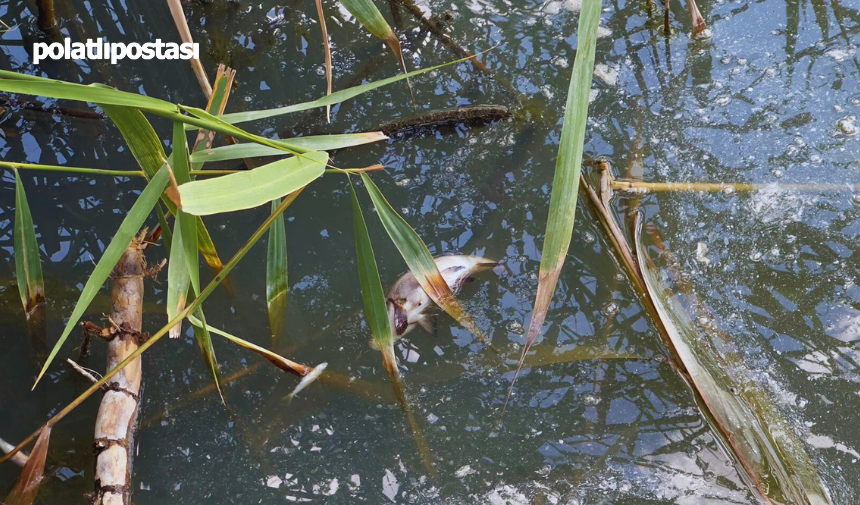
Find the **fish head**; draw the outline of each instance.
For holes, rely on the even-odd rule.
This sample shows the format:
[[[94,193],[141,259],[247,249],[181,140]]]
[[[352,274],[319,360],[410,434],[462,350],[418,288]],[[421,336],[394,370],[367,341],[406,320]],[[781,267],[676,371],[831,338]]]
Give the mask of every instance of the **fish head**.
[[[396,337],[402,337],[407,331],[409,326],[408,321],[408,315],[400,301],[388,298],[386,302],[390,326]]]

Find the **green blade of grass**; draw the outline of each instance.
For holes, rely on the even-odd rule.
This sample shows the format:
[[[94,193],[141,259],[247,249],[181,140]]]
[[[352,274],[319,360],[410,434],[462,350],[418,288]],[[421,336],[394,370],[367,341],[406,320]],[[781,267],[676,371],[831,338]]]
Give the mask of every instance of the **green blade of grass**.
[[[36,239],[35,228],[23,184],[17,170],[15,170],[16,188],[15,197],[14,240],[13,246],[16,270],[16,277],[19,293],[28,322],[33,315],[34,311],[41,307],[44,311],[45,295],[39,245]]]
[[[483,342],[489,346],[489,341],[462,307],[441,275],[435,262],[427,247],[415,231],[393,208],[366,173],[360,173],[361,177],[377,211],[379,218],[391,239],[419,284],[435,303]]]
[[[32,505],[35,500],[38,489],[43,479],[47,453],[50,441],[51,427],[44,427],[41,432],[25,465],[20,475],[6,499],[4,503],[7,505]]]
[[[337,104],[378,88],[441,68],[473,59],[484,53],[478,53],[477,55],[464,58],[431,67],[417,70],[365,84],[333,92],[333,93],[316,100],[277,108],[225,114],[219,117],[220,119],[231,124],[236,124],[249,121],[253,121]]]
[[[372,34],[386,43],[398,59],[404,73],[408,73],[406,67],[399,40],[378,9],[375,5],[372,0],[340,0],[340,3]]]
[[[367,132],[363,133],[324,135],[292,138],[288,140],[289,145],[300,147],[306,150],[325,151],[357,146],[389,139],[382,132]],[[248,158],[253,157],[276,156],[282,156],[286,154],[282,149],[275,149],[267,146],[251,143],[229,145],[195,152],[191,156],[192,163],[213,162]],[[276,143],[282,142],[280,140],[272,140]]]
[[[383,351],[383,358],[386,362],[386,368],[392,367],[397,371],[396,362],[388,363],[389,359],[393,360],[394,354],[385,350],[393,347],[393,334],[388,317],[384,292],[379,276],[377,264],[366,224],[351,179],[347,176],[352,200],[353,228],[359,277],[365,315],[372,335],[379,349]]]
[[[252,208],[289,194],[305,186],[322,175],[328,160],[328,155],[324,152],[312,151],[300,157],[294,157],[281,160],[247,171],[206,180],[194,181],[181,185],[179,189],[183,210],[193,215],[206,215]]]
[[[197,315],[200,319],[194,318],[203,324],[195,324],[192,320],[192,324],[194,331],[196,340],[205,364],[213,376],[214,383],[222,403],[225,403],[222,391],[220,385],[220,373],[210,333],[208,327],[205,322],[202,306],[197,307]],[[196,294],[199,295],[199,286]]]
[[[175,316],[185,308],[191,280],[191,275],[188,265],[187,257],[189,250],[196,252],[196,237],[194,217],[181,212],[174,220],[174,226],[168,264],[168,278],[166,309],[168,320],[172,320]],[[181,333],[181,322],[170,329],[170,338],[178,338]]]
[[[284,315],[287,303],[289,286],[288,281],[288,262],[284,215],[280,215],[273,224],[268,233],[266,276],[266,291],[268,315],[272,347],[276,346],[282,331]],[[281,202],[280,198],[272,200],[272,212],[276,210]]]
[[[151,124],[140,110],[128,107],[123,107],[100,103],[99,105],[117,127],[135,159],[146,174],[148,178],[152,178],[165,163],[167,159],[162,143]]]
[[[167,168],[163,167],[149,182],[129,211],[98,262],[93,272],[85,285],[62,334],[50,353],[34,384],[34,388],[42,377],[73,329],[108,277],[119,259],[138,231],[142,226],[168,184],[169,178]]]
[[[209,332],[223,337],[230,341],[259,355],[283,371],[303,376],[310,372],[313,368],[308,366],[295,362],[269,350],[254,344],[229,333],[209,325],[205,325]],[[203,323],[195,317],[190,315],[189,320],[192,324],[203,326]]]
[[[597,32],[601,10],[601,0],[584,0],[578,23],[576,56],[567,98],[558,154],[552,187],[549,211],[539,273],[539,284],[525,344],[502,410],[503,415],[528,351],[541,331],[570,244],[574,223],[587,118],[595,55]]]
[[[174,233],[174,237],[177,241],[171,249],[171,262],[168,273],[169,288],[168,293],[168,321],[184,309],[189,283],[196,298],[200,293],[199,268],[196,225],[198,219],[182,210],[177,210]],[[172,158],[176,183],[182,185],[191,181],[189,155],[186,133],[181,123],[175,122],[173,129],[173,149]],[[194,327],[194,333],[205,364],[212,374],[219,394],[223,403],[223,397],[220,387],[218,366],[210,335],[206,327],[202,307],[198,309],[199,318],[205,323]],[[171,287],[171,274],[175,274],[174,278],[177,282],[175,289]],[[174,301],[175,305],[170,305],[170,291],[175,291]],[[181,325],[177,325],[172,330],[178,336]]]
[[[166,250],[168,258],[170,255],[173,236],[167,218],[162,208],[161,204],[155,205],[158,220],[162,231],[162,243]]]
[[[74,83],[44,79],[32,80],[27,80],[0,78],[0,91],[38,96],[42,96],[101,104],[131,107],[154,113],[178,113],[178,106],[156,98],[137,94],[125,92],[101,85],[83,85]]]

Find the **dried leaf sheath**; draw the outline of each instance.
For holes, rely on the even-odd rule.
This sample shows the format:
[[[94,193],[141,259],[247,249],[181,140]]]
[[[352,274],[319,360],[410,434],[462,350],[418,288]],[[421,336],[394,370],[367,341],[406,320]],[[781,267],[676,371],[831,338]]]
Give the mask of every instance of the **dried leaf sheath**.
[[[50,439],[51,427],[47,426],[42,429],[31,453],[19,476],[5,501],[5,505],[32,505],[36,497],[37,492],[43,478],[45,463]]]
[[[97,505],[130,504],[132,462],[139,409],[142,377],[141,359],[137,357],[106,383],[107,391],[102,399],[95,425],[95,490],[92,502]],[[111,315],[114,333],[108,342],[107,370],[111,370],[137,349],[142,325],[143,279],[146,274],[146,264],[143,253],[144,246],[142,233],[127,248],[111,274],[113,281]]]

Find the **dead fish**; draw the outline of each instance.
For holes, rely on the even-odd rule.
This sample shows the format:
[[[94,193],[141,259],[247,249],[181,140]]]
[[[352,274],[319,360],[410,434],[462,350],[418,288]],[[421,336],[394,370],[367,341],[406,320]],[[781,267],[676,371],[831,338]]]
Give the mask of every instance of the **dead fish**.
[[[289,404],[296,395],[311,383],[318,379],[327,366],[327,362],[323,362],[314,368],[304,376],[302,378],[300,382],[296,387],[286,398],[287,404]]]
[[[386,294],[386,302],[389,320],[395,339],[399,339],[418,325],[430,333],[434,333],[434,322],[432,314],[428,314],[427,310],[433,306],[432,300],[423,289],[410,271],[402,275],[391,287]],[[482,257],[463,255],[442,255],[434,259],[437,266],[443,278],[453,293],[457,293],[463,285],[474,280],[472,276],[479,272],[489,270],[497,266],[498,262]]]

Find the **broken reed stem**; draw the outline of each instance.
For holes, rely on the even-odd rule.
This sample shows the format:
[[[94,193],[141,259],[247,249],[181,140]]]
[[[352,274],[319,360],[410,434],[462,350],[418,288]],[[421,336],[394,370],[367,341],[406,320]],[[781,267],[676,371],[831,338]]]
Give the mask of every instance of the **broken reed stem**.
[[[193,43],[193,40],[180,0],[167,0],[170,11],[181,39],[185,43]],[[194,58],[189,60],[193,70],[207,101],[212,93],[212,88],[205,71],[202,66],[199,59]]]
[[[19,451],[11,457],[12,462],[19,466],[23,468],[26,464],[29,458],[23,451]],[[15,447],[11,444],[0,438],[0,450],[7,454],[12,451]]]
[[[37,4],[38,8],[38,24],[41,30],[47,30],[56,27],[56,21],[54,5],[54,0],[38,0]]]
[[[135,350],[113,368],[108,371],[102,379],[95,383],[30,435],[22,441],[8,453],[0,458],[0,463],[11,459],[15,454],[35,440],[39,436],[43,429],[49,429],[71,412],[109,380],[120,372],[128,365],[167,334],[169,329],[179,323],[200,306],[205,299],[223,282],[232,270],[269,229],[275,220],[300,194],[301,189],[286,197],[278,208],[273,212],[269,216],[202,291],[198,297],[163,327],[144,342]]]
[[[131,501],[131,479],[135,437],[138,425],[142,377],[141,359],[139,355],[128,362],[124,368],[106,383],[106,392],[102,399],[95,424],[95,491],[91,498],[94,505],[128,505]],[[112,370],[138,349],[142,320],[143,282],[146,272],[144,232],[140,234],[127,248],[111,274],[113,280],[111,313],[109,319],[115,332],[108,341],[107,370]]]
[[[67,358],[66,362],[67,361],[70,365],[75,370],[90,381],[90,382],[95,383],[99,381],[87,370],[74,361]]]
[[[854,184],[766,184],[744,183],[721,183],[647,182],[614,179],[610,177],[610,189],[618,191],[637,192],[749,192],[766,190],[805,191],[823,192],[828,191],[843,191],[860,192],[860,185]]]

